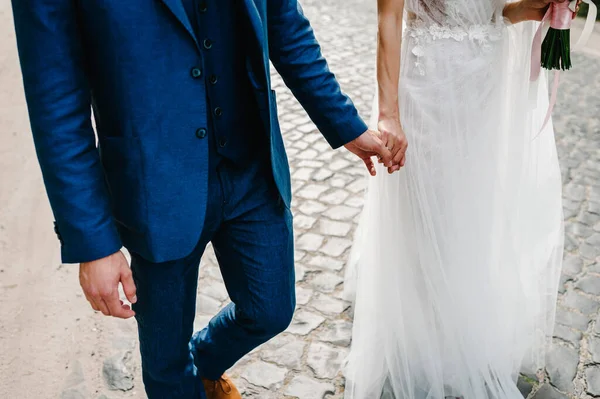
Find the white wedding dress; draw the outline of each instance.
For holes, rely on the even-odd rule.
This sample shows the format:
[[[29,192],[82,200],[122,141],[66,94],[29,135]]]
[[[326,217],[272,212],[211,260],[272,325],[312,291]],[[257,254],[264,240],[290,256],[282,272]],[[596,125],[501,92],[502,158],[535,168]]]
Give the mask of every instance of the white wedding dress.
[[[536,24],[526,23],[508,26],[502,18],[503,0],[406,0],[399,96],[401,120],[409,142],[406,167],[390,176],[382,168],[369,182],[363,214],[347,270],[346,297],[354,302],[354,322],[352,348],[345,367],[346,399],[442,399],[449,396],[467,399],[522,399],[515,382],[520,370],[534,371],[543,365],[544,351],[551,339],[563,244],[563,219],[561,201],[561,179],[551,122],[540,132],[548,104],[547,87],[544,74],[536,84],[529,81],[531,46]],[[372,116],[377,116],[376,101]]]

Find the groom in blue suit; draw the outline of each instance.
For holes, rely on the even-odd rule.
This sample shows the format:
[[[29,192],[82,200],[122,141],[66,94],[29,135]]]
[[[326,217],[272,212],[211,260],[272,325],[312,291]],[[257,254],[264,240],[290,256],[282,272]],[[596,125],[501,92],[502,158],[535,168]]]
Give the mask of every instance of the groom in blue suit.
[[[20,58],[33,135],[65,263],[80,263],[80,282],[91,307],[109,316],[137,318],[145,388],[149,398],[241,398],[239,393],[223,373],[248,352],[287,328],[295,309],[291,197],[289,167],[278,122],[275,94],[271,89],[270,60],[333,148],[344,146],[364,160],[372,174],[371,156],[378,156],[393,170],[398,168],[406,145],[369,130],[330,72],[310,26],[296,0],[12,0]],[[203,330],[193,334],[199,261],[208,241],[213,245],[231,301]],[[119,301],[117,284],[121,283],[133,309]],[[124,245],[132,255],[131,268],[120,250]],[[96,144],[91,118],[92,109],[98,140]]]

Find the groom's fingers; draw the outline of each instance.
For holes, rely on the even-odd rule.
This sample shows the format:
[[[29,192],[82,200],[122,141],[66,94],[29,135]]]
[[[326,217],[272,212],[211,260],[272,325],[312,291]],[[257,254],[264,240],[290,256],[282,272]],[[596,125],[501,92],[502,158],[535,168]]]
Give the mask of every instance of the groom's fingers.
[[[371,176],[375,176],[376,175],[376,171],[375,166],[371,158],[369,157],[367,158],[363,158],[363,163],[364,161],[365,165]]]
[[[391,167],[393,162],[393,157],[391,151],[386,147],[382,141],[376,138],[372,138],[374,139],[374,147],[376,148],[373,148],[374,152],[381,158],[383,164],[388,167]]]

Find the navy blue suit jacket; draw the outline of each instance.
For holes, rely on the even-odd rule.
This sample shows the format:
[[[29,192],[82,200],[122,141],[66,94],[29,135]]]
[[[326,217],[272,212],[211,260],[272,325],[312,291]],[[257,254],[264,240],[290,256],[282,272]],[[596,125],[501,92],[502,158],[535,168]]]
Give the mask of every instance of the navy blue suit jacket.
[[[199,139],[198,129],[207,125],[207,103],[199,93],[204,80],[192,78],[191,70],[198,62],[199,43],[180,0],[12,0],[20,59],[33,136],[47,191],[56,221],[56,229],[62,244],[63,263],[74,263],[98,259],[118,251],[122,244],[151,261],[158,262],[181,258],[190,253],[198,241],[203,225],[207,196],[208,140]],[[251,50],[246,58],[246,68],[269,141],[273,175],[284,202],[289,208],[291,199],[289,167],[278,122],[275,94],[270,88],[270,60],[332,147],[336,148],[356,138],[367,129],[350,100],[342,93],[321,52],[309,23],[296,0],[242,0]],[[91,119],[92,108],[98,137],[97,147]]]

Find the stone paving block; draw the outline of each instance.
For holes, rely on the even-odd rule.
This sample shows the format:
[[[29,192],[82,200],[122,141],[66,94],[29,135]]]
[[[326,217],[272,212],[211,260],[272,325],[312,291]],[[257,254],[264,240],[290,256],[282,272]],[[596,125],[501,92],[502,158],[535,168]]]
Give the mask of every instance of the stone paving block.
[[[322,182],[326,181],[326,180],[331,178],[334,174],[334,173],[327,169],[319,169],[317,172],[312,175],[312,179],[313,181]]]
[[[319,249],[324,241],[324,237],[322,235],[313,233],[306,233],[299,238],[296,242],[296,247],[303,250],[310,251],[315,251]]]
[[[310,281],[310,285],[314,287],[318,291],[326,293],[329,293],[333,291],[343,282],[343,278],[335,274],[326,272],[320,272]]]
[[[558,391],[549,385],[544,385],[539,389],[533,397],[532,399],[569,399],[568,396]]]
[[[584,186],[579,185],[575,184],[568,184],[564,187],[563,194],[564,196],[569,199],[575,201],[581,201],[585,199],[586,199],[586,187]]]
[[[228,294],[224,283],[212,283],[210,284],[206,284],[202,286],[199,286],[199,290],[202,294],[214,299],[219,302],[222,302],[228,299]]]
[[[582,314],[570,311],[558,306],[556,316],[556,322],[565,326],[568,326],[572,328],[575,328],[581,331],[586,331],[588,327],[590,321],[589,317]]]
[[[321,341],[340,346],[344,347],[348,347],[350,345],[352,332],[352,323],[346,320],[336,320],[332,322],[328,322],[321,330],[322,331],[317,332],[315,338]]]
[[[310,345],[308,352],[307,364],[313,371],[316,377],[320,379],[332,379],[340,372],[340,368],[348,353],[348,349],[336,347],[320,342],[315,342]]]
[[[334,271],[339,271],[344,267],[344,262],[340,261],[339,259],[320,255],[319,255],[312,258],[307,264]]]
[[[297,305],[306,305],[309,301],[314,293],[312,289],[300,286],[296,286],[296,301]]]
[[[329,183],[332,187],[339,188],[344,188],[348,186],[354,179],[351,176],[340,173],[336,173],[333,178],[329,181]]]
[[[321,197],[320,200],[326,204],[337,205],[341,204],[349,197],[349,193],[346,191],[342,189],[337,189],[328,194]]]
[[[266,389],[273,390],[279,389],[284,380],[288,370],[266,362],[259,361],[257,362],[251,363],[246,366],[241,375],[245,379],[252,384]]]
[[[592,314],[596,312],[600,307],[600,303],[579,293],[575,291],[568,291],[565,296],[563,300],[562,305],[568,308],[574,309],[578,310],[584,314]]]
[[[583,260],[577,256],[571,255],[567,255],[563,262],[563,273],[570,274],[568,275],[574,276],[578,275],[581,271],[583,267]]]
[[[214,315],[201,314],[197,313],[194,322],[194,331],[199,331],[206,327],[210,321],[214,316]]]
[[[311,378],[302,375],[294,378],[285,391],[285,395],[300,399],[324,399],[326,395],[335,393],[335,386],[330,383],[321,382]]]
[[[292,177],[297,180],[306,181],[310,180],[311,177],[314,172],[314,169],[310,168],[299,168],[299,169],[295,171]]]
[[[596,246],[588,244],[589,243],[582,243],[579,247],[579,252],[582,257],[589,260],[596,260],[600,255],[600,248]]]
[[[586,293],[597,296],[600,295],[600,276],[590,275],[586,275],[577,281],[575,287]]]
[[[304,280],[306,275],[306,266],[296,263],[295,267],[295,271],[296,283],[300,282]]]
[[[323,313],[331,315],[335,315],[340,314],[350,307],[350,305],[348,302],[338,299],[332,297],[321,293],[316,293],[312,300],[310,301],[309,305]]]
[[[315,329],[325,321],[325,318],[320,315],[316,313],[304,310],[297,311],[291,324],[286,331],[287,332],[300,335],[306,335]]]
[[[347,239],[337,238],[330,238],[324,246],[319,250],[326,255],[333,257],[338,257],[342,255],[347,249],[351,247],[352,241]]]
[[[554,329],[554,337],[564,341],[571,344],[576,348],[579,349],[581,340],[583,335],[581,331],[578,331],[566,326],[558,324]]]
[[[573,381],[576,375],[577,367],[579,360],[579,356],[577,351],[569,347],[558,344],[554,344],[548,353],[547,358],[547,370],[551,383],[560,390],[569,393],[574,393],[574,386]]]
[[[335,206],[326,211],[323,215],[330,219],[334,220],[343,221],[350,221],[360,212],[358,209],[350,207],[343,205],[338,205],[340,206]]]
[[[302,366],[302,357],[307,343],[300,337],[290,334],[283,334],[276,337],[263,346],[259,353],[260,358],[263,360],[291,370],[300,370]]]
[[[321,198],[325,198],[321,196],[321,195],[330,188],[325,185],[312,184],[308,184],[301,189],[295,196],[305,199],[315,200]]]
[[[590,227],[581,223],[577,222],[569,224],[565,227],[565,231],[570,234],[571,234],[575,237],[580,238],[584,238],[584,239],[592,235],[594,230]]]
[[[596,367],[588,367],[585,371],[585,376],[587,383],[587,393],[595,397],[600,396],[600,368]]]
[[[591,356],[592,362],[600,364],[600,338],[598,337],[590,337],[588,343],[588,349]]]
[[[352,227],[352,225],[348,223],[344,222],[331,221],[326,219],[321,219],[319,223],[320,233],[326,236],[346,237],[350,231]]]
[[[594,226],[599,220],[600,222],[600,215],[584,211],[578,215],[577,220],[582,223],[588,226]]]
[[[294,216],[293,225],[294,223],[294,228],[300,230],[307,230],[311,228],[316,223],[317,219],[313,217],[300,214],[301,215]]]
[[[600,233],[593,233],[586,239],[586,243],[592,246],[596,247],[600,247]]]
[[[325,211],[327,208],[326,206],[318,202],[312,201],[306,201],[301,204],[298,209],[303,213],[306,215],[318,215]]]
[[[196,309],[198,313],[211,314],[216,314],[220,310],[222,302],[203,294],[198,294],[196,304]]]
[[[344,159],[339,159],[329,164],[329,168],[331,171],[336,172],[349,167],[352,164],[348,161]]]

